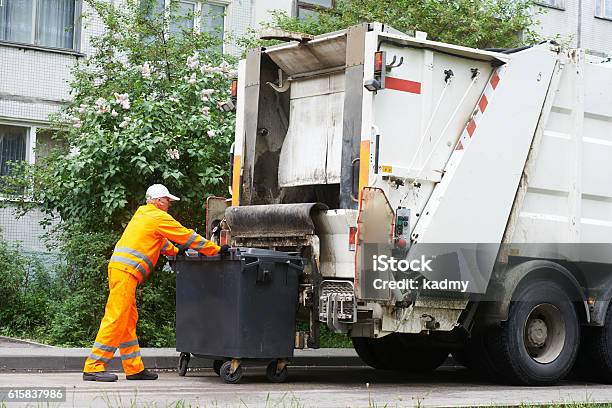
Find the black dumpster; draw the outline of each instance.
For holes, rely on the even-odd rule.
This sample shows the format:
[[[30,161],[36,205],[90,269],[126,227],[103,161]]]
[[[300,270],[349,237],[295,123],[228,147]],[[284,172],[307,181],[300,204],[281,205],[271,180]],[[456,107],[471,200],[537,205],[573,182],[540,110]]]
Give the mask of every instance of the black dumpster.
[[[179,362],[179,375],[185,375],[190,354],[215,360],[214,369],[226,382],[237,383],[243,374],[240,365],[241,360],[273,360],[268,367],[267,373],[270,381],[283,382],[287,375],[286,360],[293,356],[295,319],[298,302],[298,289],[299,277],[303,269],[303,261],[299,256],[283,252],[251,248],[231,249],[230,255],[209,257],[199,256],[178,256],[172,264],[176,274],[176,346],[181,355]]]

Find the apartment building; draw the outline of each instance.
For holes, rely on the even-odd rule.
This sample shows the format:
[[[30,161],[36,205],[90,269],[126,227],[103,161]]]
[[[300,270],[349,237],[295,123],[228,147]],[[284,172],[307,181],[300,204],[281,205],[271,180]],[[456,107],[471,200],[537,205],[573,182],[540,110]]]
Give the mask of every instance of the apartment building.
[[[91,38],[103,32],[102,23],[83,0],[0,0],[0,176],[8,172],[10,161],[25,160],[33,163],[53,144],[49,129],[49,115],[57,111],[69,98],[70,69],[80,59],[92,52]],[[324,5],[325,0],[298,1],[285,0],[186,0],[178,2],[177,12],[186,14],[192,12],[203,17],[180,23],[198,30],[214,32],[225,37],[225,52],[236,54],[239,50],[231,43],[229,33],[239,36],[246,33],[250,27],[255,28],[270,18],[269,10],[282,10],[292,15],[301,10],[305,14],[317,4]],[[44,214],[34,211],[21,218],[16,218],[11,207],[0,208],[0,226],[3,237],[11,242],[19,242],[25,252],[44,253],[48,251],[40,237],[45,232],[39,224]],[[158,7],[167,6],[171,0],[158,0]],[[108,0],[119,6],[123,0]],[[184,27],[169,27],[174,31]]]
[[[536,9],[544,12],[537,17],[541,23],[536,30],[545,37],[559,36],[560,41],[572,47],[583,48],[596,55],[606,57],[612,56],[612,0],[536,0]]]

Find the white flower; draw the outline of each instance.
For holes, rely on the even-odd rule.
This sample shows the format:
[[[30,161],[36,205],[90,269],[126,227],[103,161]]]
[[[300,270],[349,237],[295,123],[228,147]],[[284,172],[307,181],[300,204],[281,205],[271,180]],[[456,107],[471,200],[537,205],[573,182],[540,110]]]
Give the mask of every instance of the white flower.
[[[228,72],[231,66],[225,61],[223,61],[218,67],[221,72]]]
[[[169,158],[174,160],[178,160],[180,158],[180,154],[178,150],[179,149],[169,149],[165,152],[167,152]]]
[[[77,128],[77,129],[82,127],[82,124],[79,120],[77,123],[76,121],[73,125],[73,127]]]
[[[107,102],[105,99],[100,97],[100,98],[97,99],[95,103],[97,107],[106,106]]]
[[[109,112],[109,107],[105,105],[101,106],[99,106],[98,111],[97,109],[96,114],[100,115],[105,113]]]
[[[210,108],[208,107],[203,107],[201,110],[202,114],[206,116],[208,116],[210,111]]]
[[[129,124],[131,121],[132,120],[128,117],[124,116],[123,119],[123,120],[119,125],[119,127],[124,128],[126,128]]]
[[[111,111],[111,116],[116,117],[119,115],[114,109]]]
[[[141,71],[143,78],[148,79],[152,78],[151,77],[151,68],[148,61],[146,62],[145,62],[141,68]]]
[[[190,77],[187,82],[190,84],[193,84],[197,82],[196,74],[194,72]]]
[[[216,134],[214,130],[209,130],[207,133],[207,135],[211,138],[213,138]]]
[[[214,72],[213,67],[209,66],[211,65],[205,64],[200,68],[200,70],[202,74],[208,74]]]
[[[200,92],[200,96],[202,100],[203,101],[207,101],[209,96],[213,94],[216,91],[213,89],[204,89]]]
[[[81,114],[82,114],[86,113],[86,110],[88,106],[89,105],[81,104],[79,108],[77,108],[77,111]]]
[[[198,53],[194,53],[194,55],[190,57],[187,58],[187,65],[189,69],[193,70],[198,68],[199,64],[199,59],[198,61],[199,56]]]
[[[228,71],[228,77],[230,77],[234,78],[238,76],[238,71],[235,69],[233,69]]]
[[[129,97],[128,93],[121,94],[115,93],[114,92],[115,101],[116,103],[121,105],[126,110],[130,108],[130,104]]]
[[[168,100],[172,102],[179,102],[179,99],[174,97],[169,97]]]
[[[67,156],[71,157],[75,157],[79,155],[80,153],[80,149],[77,147],[71,147],[70,150],[69,155]]]

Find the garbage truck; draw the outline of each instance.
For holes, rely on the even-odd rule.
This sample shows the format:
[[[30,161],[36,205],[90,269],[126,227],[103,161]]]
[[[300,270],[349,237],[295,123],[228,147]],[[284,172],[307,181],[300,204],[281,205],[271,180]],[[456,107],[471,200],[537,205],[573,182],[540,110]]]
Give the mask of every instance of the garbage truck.
[[[235,140],[231,152],[230,200],[208,201],[209,237],[240,246],[273,249],[298,253],[307,261],[300,283],[298,319],[304,322],[295,337],[295,348],[318,347],[321,325],[349,337],[362,360],[373,368],[418,373],[436,369],[448,356],[485,375],[513,384],[550,385],[566,377],[572,370],[608,382],[612,376],[612,63],[577,49],[567,49],[552,41],[516,49],[476,49],[429,40],[425,33],[405,34],[381,23],[366,23],[319,36],[291,35],[277,45],[252,49],[240,63],[233,91],[236,114]]]

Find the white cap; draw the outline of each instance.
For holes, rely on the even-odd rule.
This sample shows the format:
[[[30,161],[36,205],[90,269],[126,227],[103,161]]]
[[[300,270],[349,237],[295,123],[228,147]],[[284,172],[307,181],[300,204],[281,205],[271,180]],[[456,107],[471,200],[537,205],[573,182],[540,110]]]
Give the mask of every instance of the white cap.
[[[167,197],[173,201],[178,201],[181,199],[171,194],[170,194],[169,190],[162,184],[154,184],[149,187],[146,192],[146,199],[154,199],[158,198]]]

